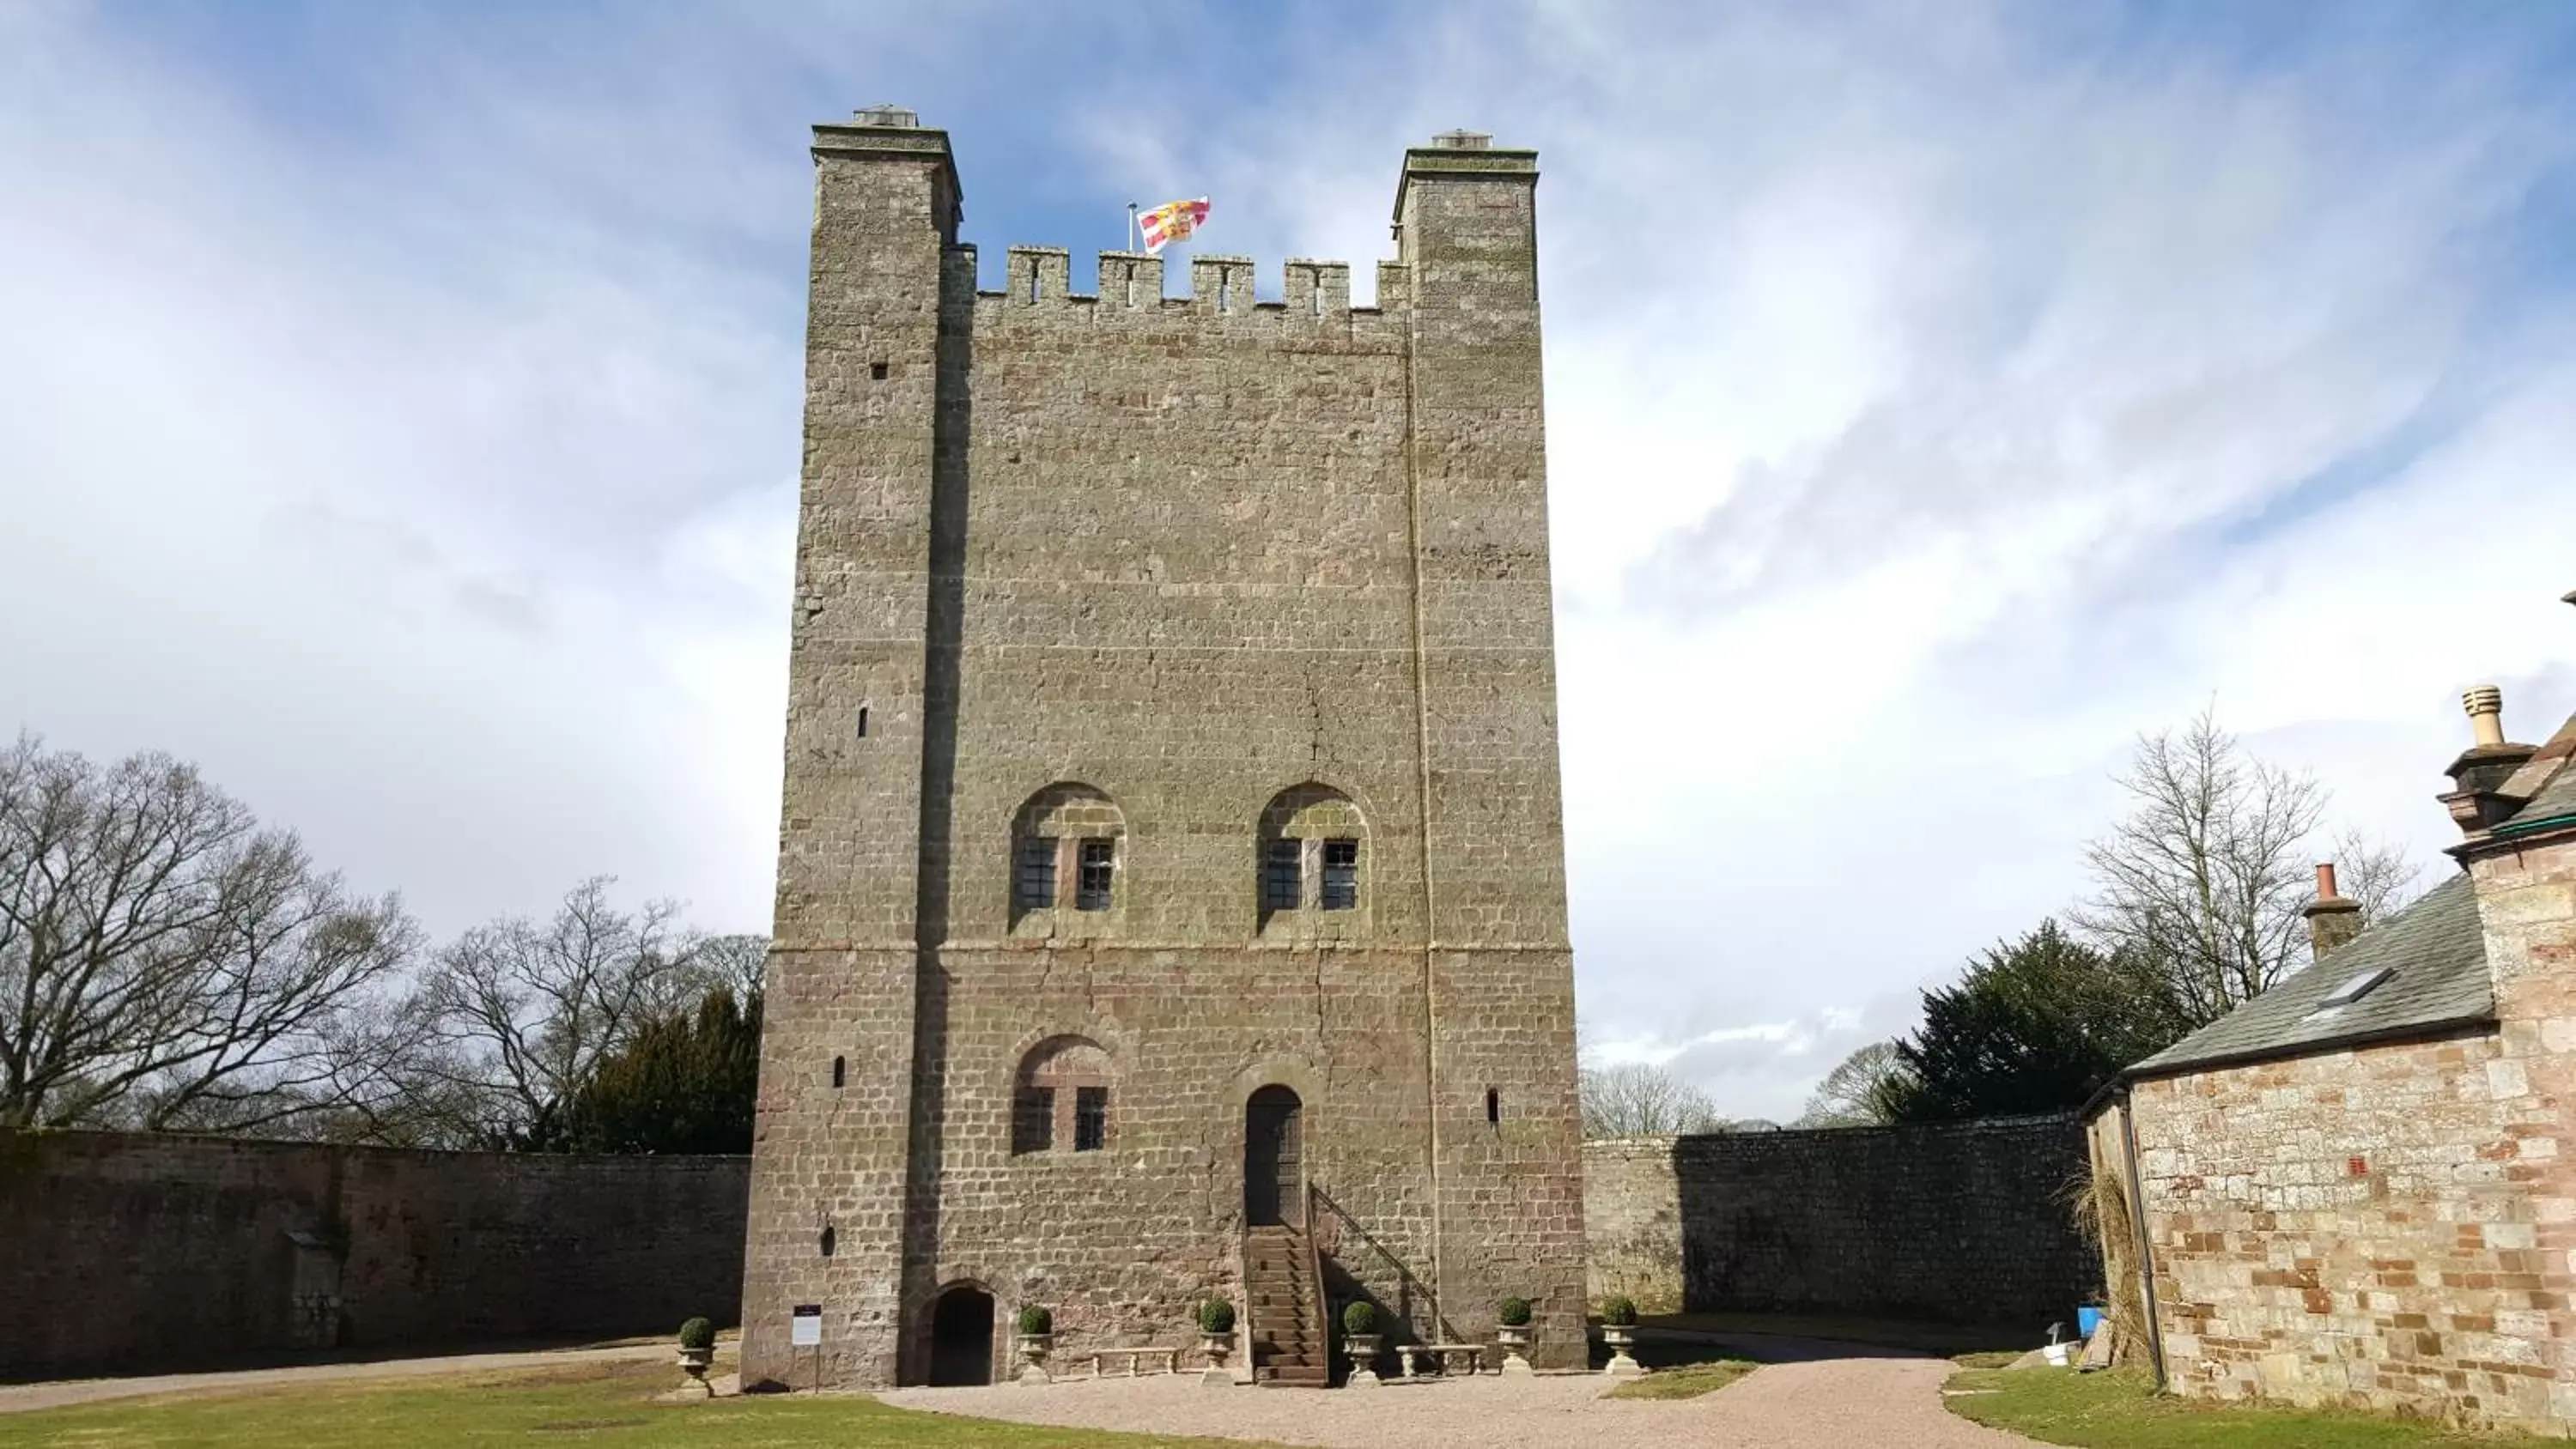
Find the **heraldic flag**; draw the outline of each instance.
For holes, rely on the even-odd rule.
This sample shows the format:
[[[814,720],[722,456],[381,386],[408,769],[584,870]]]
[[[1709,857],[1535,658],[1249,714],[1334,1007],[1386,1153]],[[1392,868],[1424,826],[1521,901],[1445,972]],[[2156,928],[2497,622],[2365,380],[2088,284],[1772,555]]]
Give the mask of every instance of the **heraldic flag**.
[[[1192,200],[1174,201],[1145,212],[1139,218],[1145,249],[1150,253],[1157,253],[1169,242],[1185,239],[1205,223],[1210,209],[1209,198],[1202,197]]]

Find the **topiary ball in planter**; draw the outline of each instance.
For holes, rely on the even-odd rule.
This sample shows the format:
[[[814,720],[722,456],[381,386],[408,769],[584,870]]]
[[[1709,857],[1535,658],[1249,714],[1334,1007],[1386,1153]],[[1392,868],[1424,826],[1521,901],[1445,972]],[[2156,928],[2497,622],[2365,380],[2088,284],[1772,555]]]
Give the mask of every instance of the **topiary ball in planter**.
[[[1016,1327],[1019,1334],[1026,1337],[1042,1337],[1052,1333],[1051,1310],[1039,1305],[1028,1305],[1020,1309],[1016,1318]]]
[[[1605,1299],[1602,1311],[1602,1319],[1605,1326],[1628,1327],[1636,1324],[1638,1315],[1636,1307],[1631,1299],[1622,1296]]]
[[[1360,1299],[1346,1305],[1342,1314],[1342,1326],[1346,1335],[1355,1336],[1375,1335],[1378,1331],[1379,1315],[1375,1305]]]
[[[1202,1333],[1212,1336],[1222,1336],[1233,1332],[1236,1318],[1235,1307],[1225,1299],[1210,1299],[1200,1305],[1197,1312],[1197,1322]]]
[[[1517,1297],[1507,1297],[1498,1304],[1498,1320],[1503,1326],[1520,1327],[1530,1324],[1532,1316],[1532,1306],[1528,1299]]]
[[[683,1322],[678,1331],[678,1346],[684,1349],[701,1350],[712,1349],[717,1334],[711,1320],[703,1316],[694,1316]]]

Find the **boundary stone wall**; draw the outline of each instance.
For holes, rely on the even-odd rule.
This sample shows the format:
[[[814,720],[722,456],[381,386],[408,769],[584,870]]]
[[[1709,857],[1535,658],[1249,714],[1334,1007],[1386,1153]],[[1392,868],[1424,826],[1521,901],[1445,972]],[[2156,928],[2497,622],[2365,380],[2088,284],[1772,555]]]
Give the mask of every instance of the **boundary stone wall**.
[[[748,1160],[740,1157],[594,1157],[430,1152],[147,1134],[0,1133],[0,1350],[0,1381],[164,1369],[305,1348],[431,1347],[538,1335],[665,1333],[693,1313],[729,1321],[739,1303]]]
[[[1643,1311],[1745,1311],[1870,1314],[1980,1323],[2071,1323],[2075,1305],[2099,1288],[2100,1258],[2075,1227],[2064,1190],[2087,1169],[2087,1142],[2081,1123],[2072,1113],[1913,1126],[1753,1132],[1595,1141],[1585,1147],[1585,1200],[1591,1294],[1631,1296]]]

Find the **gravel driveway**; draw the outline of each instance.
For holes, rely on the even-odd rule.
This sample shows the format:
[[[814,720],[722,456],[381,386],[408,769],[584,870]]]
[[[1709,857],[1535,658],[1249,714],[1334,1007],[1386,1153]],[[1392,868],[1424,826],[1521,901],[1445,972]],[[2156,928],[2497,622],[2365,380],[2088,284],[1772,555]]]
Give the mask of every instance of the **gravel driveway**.
[[[1391,1381],[1377,1391],[1203,1388],[1194,1374],[1076,1381],[1052,1385],[897,1390],[878,1397],[900,1407],[1019,1422],[1358,1449],[1496,1449],[1595,1449],[1625,1443],[1741,1449],[1996,1449],[2033,1443],[1949,1414],[1939,1392],[1954,1366],[1946,1360],[1852,1346],[1744,1338],[1741,1345],[1767,1365],[1715,1394],[1687,1401],[1604,1400],[1607,1380],[1590,1374]]]

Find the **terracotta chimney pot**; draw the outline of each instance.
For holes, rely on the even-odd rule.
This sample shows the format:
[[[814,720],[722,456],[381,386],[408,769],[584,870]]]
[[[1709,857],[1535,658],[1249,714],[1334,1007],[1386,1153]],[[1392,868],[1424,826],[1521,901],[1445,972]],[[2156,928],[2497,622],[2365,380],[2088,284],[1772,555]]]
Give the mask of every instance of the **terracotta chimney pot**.
[[[2332,863],[2320,863],[2316,866],[2318,898],[2302,911],[2310,930],[2313,957],[2320,959],[2358,935],[2362,927],[2359,903],[2342,897],[2337,890],[2335,867]]]

